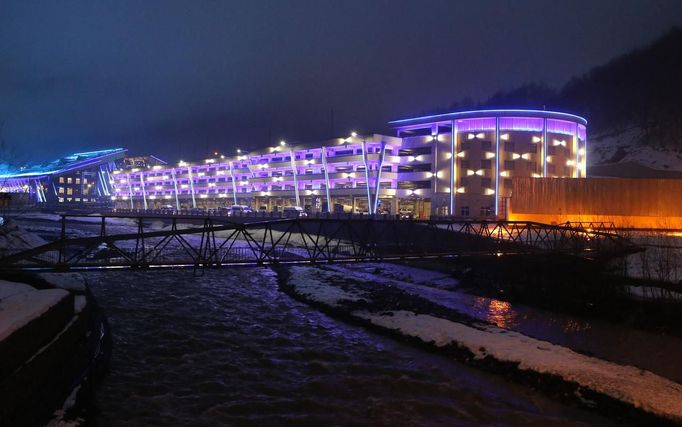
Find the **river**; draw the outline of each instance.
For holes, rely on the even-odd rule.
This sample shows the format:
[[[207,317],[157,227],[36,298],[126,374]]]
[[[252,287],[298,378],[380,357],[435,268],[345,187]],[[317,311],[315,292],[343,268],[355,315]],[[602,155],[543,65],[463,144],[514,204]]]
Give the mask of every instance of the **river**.
[[[90,421],[103,426],[203,425],[331,425],[422,425],[591,425],[608,423],[597,415],[560,404],[526,387],[510,383],[498,377],[468,367],[445,357],[422,350],[341,322],[289,297],[277,289],[275,276],[269,269],[212,270],[202,277],[194,277],[191,271],[119,272],[86,274],[93,292],[111,323],[114,347],[110,372],[99,388],[95,400],[96,412]]]

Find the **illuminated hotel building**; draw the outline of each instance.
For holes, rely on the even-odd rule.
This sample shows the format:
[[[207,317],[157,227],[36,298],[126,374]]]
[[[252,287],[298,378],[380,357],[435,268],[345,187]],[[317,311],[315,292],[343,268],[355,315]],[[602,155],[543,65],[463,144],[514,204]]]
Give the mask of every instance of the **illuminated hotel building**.
[[[22,167],[8,173],[0,174],[0,192],[11,193],[29,193],[33,202],[43,204],[70,204],[85,205],[105,202],[112,196],[112,180],[110,172],[116,169],[116,164],[122,160],[126,153],[126,149],[110,149],[89,152],[75,153],[53,161],[26,167]]]
[[[149,209],[213,209],[234,204],[249,205],[255,210],[271,211],[286,206],[299,206],[312,212],[407,213],[423,218],[433,215],[452,215],[464,217],[501,217],[505,215],[513,177],[584,177],[586,168],[586,122],[583,118],[565,113],[531,110],[485,110],[453,113],[399,120],[389,123],[397,131],[397,136],[355,134],[322,142],[303,144],[283,142],[274,146],[233,156],[218,155],[198,162],[179,162],[130,168],[119,167],[110,174],[108,199],[118,208]]]
[[[430,161],[435,174],[429,190],[414,190],[419,195],[429,196],[432,214],[452,214],[456,216],[469,217],[505,216],[507,202],[511,196],[512,177],[586,177],[586,120],[575,115],[547,111],[506,109],[460,112],[398,120],[389,123],[395,128],[402,141],[402,149],[420,149],[430,152]]]

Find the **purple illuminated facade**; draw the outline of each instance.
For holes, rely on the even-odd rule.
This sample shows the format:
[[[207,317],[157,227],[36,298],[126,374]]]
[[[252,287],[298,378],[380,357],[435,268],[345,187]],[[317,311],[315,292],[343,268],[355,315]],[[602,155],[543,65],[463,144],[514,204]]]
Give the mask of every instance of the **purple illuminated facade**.
[[[586,119],[566,113],[533,110],[519,110],[509,109],[460,112],[399,120],[390,122],[403,142],[403,148],[431,144],[434,148],[433,169],[438,172],[430,193],[431,211],[436,214],[469,217],[505,216],[508,202],[511,196],[511,180],[515,177],[585,177],[586,166],[587,140]]]
[[[584,177],[586,168],[586,120],[570,114],[535,110],[482,110],[412,118],[390,122],[397,132],[397,136],[378,135],[352,136],[310,144],[282,144],[235,156],[215,156],[198,162],[148,163],[136,168],[121,167],[106,174],[108,199],[118,208],[149,209],[212,209],[234,205],[247,205],[256,210],[270,211],[289,206],[299,206],[311,212],[401,213],[423,218],[433,215],[452,215],[464,217],[505,217],[513,177]],[[37,184],[26,186],[19,176],[13,176],[14,190],[29,191]]]
[[[379,135],[327,140],[321,144],[283,144],[234,157],[216,156],[203,161],[190,163],[182,161],[172,165],[116,171],[113,176],[114,194],[112,198],[118,208],[167,208],[180,209],[203,208],[211,209],[236,204],[267,211],[288,206],[300,206],[312,211],[325,211],[340,210],[372,213],[381,211],[383,199],[392,196],[385,191],[396,187],[397,165],[392,160],[401,143],[399,138]]]

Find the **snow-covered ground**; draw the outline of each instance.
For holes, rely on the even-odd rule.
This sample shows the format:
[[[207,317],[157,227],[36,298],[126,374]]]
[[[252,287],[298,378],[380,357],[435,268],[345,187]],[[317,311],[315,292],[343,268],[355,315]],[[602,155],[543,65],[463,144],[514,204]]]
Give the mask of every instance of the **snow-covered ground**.
[[[355,315],[383,328],[400,331],[404,335],[417,338],[426,343],[430,343],[438,347],[453,346],[467,350],[473,353],[475,360],[490,357],[497,361],[517,364],[519,370],[558,376],[566,382],[577,384],[582,389],[598,393],[628,404],[647,412],[678,422],[682,422],[682,385],[638,368],[620,365],[576,353],[567,348],[531,338],[518,333],[488,325],[481,325],[477,328],[429,315],[417,314],[407,311],[393,311],[384,313],[354,312]]]
[[[654,143],[644,144],[642,132],[637,126],[627,129],[610,131],[600,134],[588,135],[588,166],[613,163],[635,162],[654,169],[682,171],[682,152],[668,148],[654,147]]]
[[[60,289],[56,289],[38,290],[28,285],[2,280],[0,280],[0,341],[5,339],[19,329],[26,325],[33,320],[41,316],[45,313],[52,307],[68,295],[67,291]]]
[[[582,400],[580,393],[587,391],[628,404],[645,412],[682,423],[682,384],[636,367],[620,364],[578,353],[567,347],[531,337],[499,326],[500,322],[458,321],[436,315],[402,309],[372,311],[348,308],[348,315],[370,322],[380,328],[395,331],[439,348],[451,346],[468,351],[473,355],[474,363],[483,359],[506,365],[513,364],[519,371],[561,378],[565,383],[575,386],[578,399]],[[340,266],[325,266],[323,273],[304,267],[292,267],[288,283],[296,293],[311,301],[338,309],[348,303],[372,299],[371,293],[342,284],[350,280],[400,289],[431,302],[448,308],[448,295],[457,285],[456,280],[444,277],[439,273],[403,266],[386,266],[379,268],[368,265]],[[418,283],[429,283],[429,287],[419,286]]]

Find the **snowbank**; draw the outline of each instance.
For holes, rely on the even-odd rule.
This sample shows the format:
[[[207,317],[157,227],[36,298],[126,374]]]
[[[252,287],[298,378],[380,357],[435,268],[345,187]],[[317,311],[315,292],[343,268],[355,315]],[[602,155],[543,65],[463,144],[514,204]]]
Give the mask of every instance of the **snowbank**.
[[[366,297],[365,292],[344,290],[336,286],[331,286],[326,283],[319,280],[320,276],[317,270],[304,267],[291,267],[292,272],[296,277],[296,291],[303,296],[333,307],[337,307],[344,301],[360,301]]]
[[[651,168],[663,170],[682,170],[682,152],[665,148],[653,147],[643,143],[643,133],[640,128],[634,127],[629,129],[614,131],[598,135],[588,136],[588,152],[587,159],[590,165],[609,163],[616,163],[633,161]]]
[[[30,290],[23,288],[22,292],[14,293],[7,297],[0,300],[0,342],[22,327],[26,325],[34,319],[39,317],[48,311],[52,307],[68,295],[67,291],[60,289],[37,290],[29,286]],[[16,291],[18,288],[16,283],[0,280],[0,288],[8,288]]]
[[[37,275],[50,284],[58,288],[72,291],[83,292],[86,290],[86,282],[84,278],[80,273],[41,273]]]
[[[334,266],[324,269],[293,267],[287,284],[292,291],[310,301],[338,309],[346,309],[345,314],[352,318],[366,321],[382,329],[390,330],[440,348],[457,348],[473,356],[472,363],[486,366],[514,367],[519,373],[536,375],[541,378],[559,379],[571,389],[575,389],[576,397],[586,403],[585,396],[592,396],[599,402],[618,402],[637,409],[643,413],[682,423],[682,385],[653,373],[632,366],[622,365],[575,352],[569,348],[537,339],[483,322],[452,317],[448,314],[418,314],[408,309],[405,300],[396,300],[394,308],[383,310],[376,310],[371,302],[376,300],[368,289],[385,286],[396,287],[411,293],[416,293],[416,285],[405,283],[396,286],[397,281],[355,272],[344,271],[347,267]],[[427,300],[446,299],[447,291],[440,289],[429,289]],[[357,290],[347,285],[358,278],[363,283],[372,285]],[[347,301],[358,301],[362,299],[369,301],[368,305],[346,305]],[[417,296],[423,297],[420,291]]]
[[[480,329],[428,315],[421,315],[405,311],[396,311],[387,313],[377,314],[357,311],[353,314],[378,326],[399,331],[405,335],[418,338],[423,341],[441,347],[452,345],[469,350],[476,359],[491,357],[498,361],[518,364],[518,369],[559,376],[565,381],[575,383],[581,387],[629,404],[644,411],[682,423],[682,385],[638,368],[620,365],[576,353],[567,348],[531,338],[524,335],[488,325],[481,325]]]
[[[36,235],[20,228],[15,221],[8,219],[4,226],[0,227],[0,256],[11,253],[17,252],[39,246],[48,243],[47,241]]]

